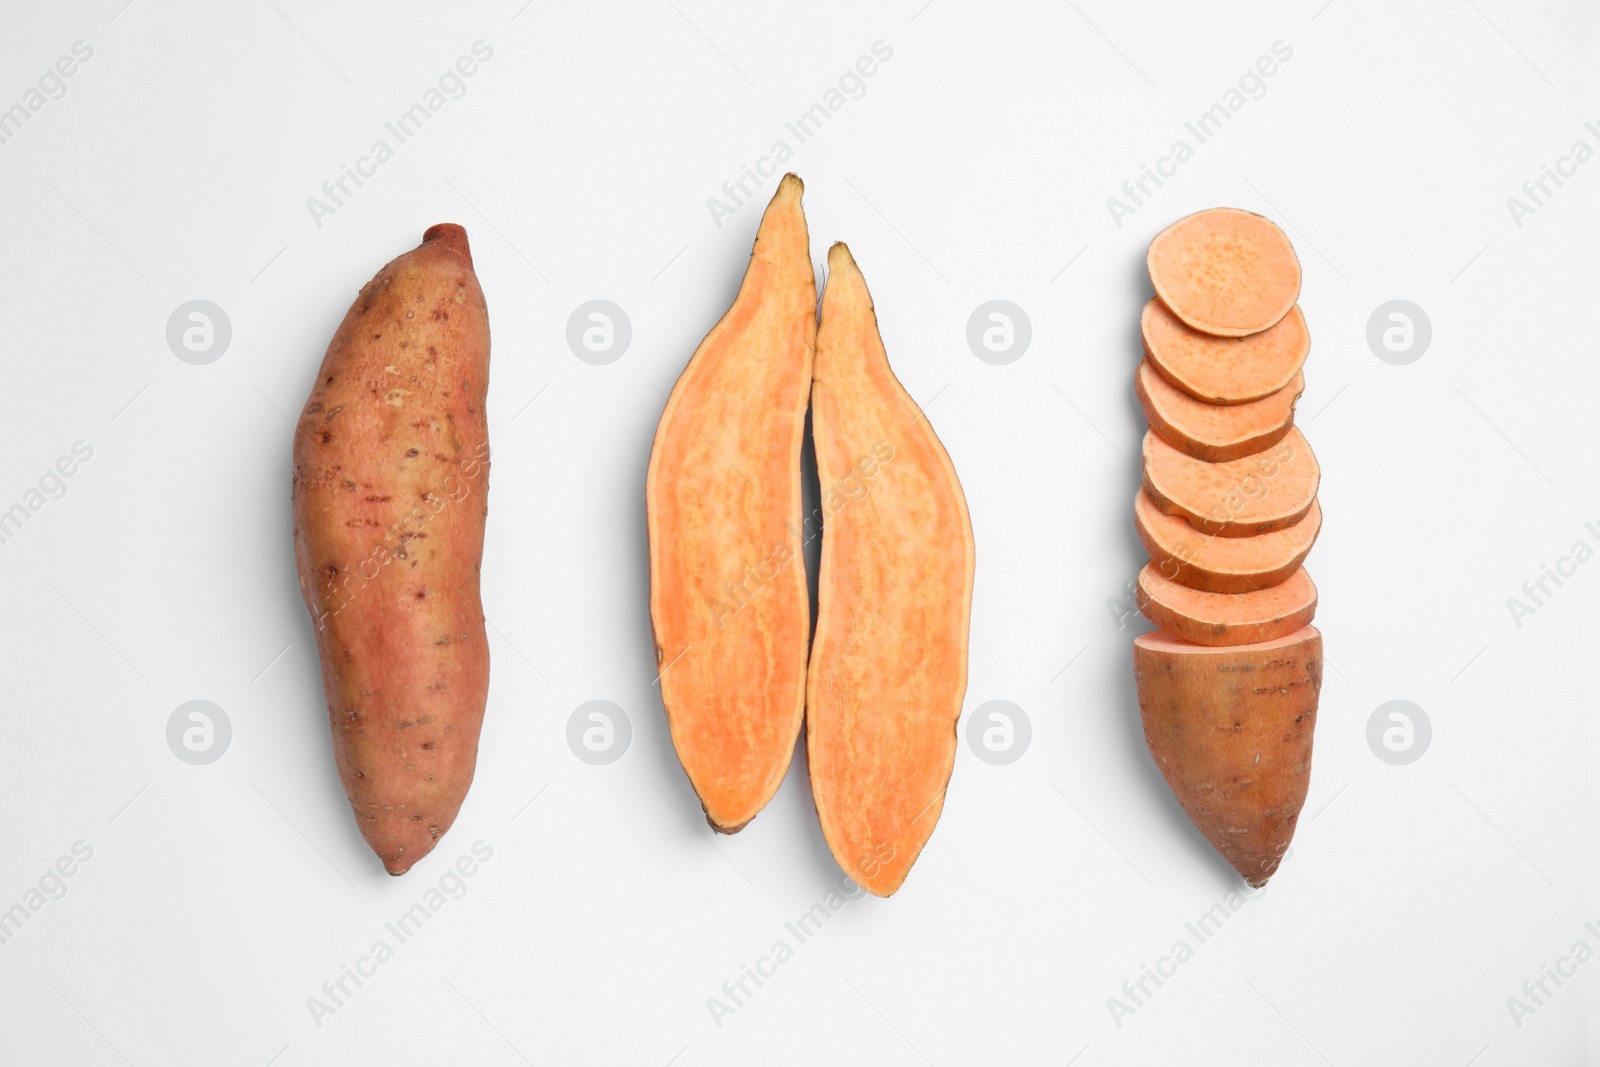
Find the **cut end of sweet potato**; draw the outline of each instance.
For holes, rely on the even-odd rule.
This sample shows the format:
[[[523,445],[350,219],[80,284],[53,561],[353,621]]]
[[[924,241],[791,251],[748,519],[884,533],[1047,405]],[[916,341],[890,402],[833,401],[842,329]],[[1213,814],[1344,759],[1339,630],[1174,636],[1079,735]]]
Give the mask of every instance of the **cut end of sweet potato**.
[[[1305,561],[1320,531],[1322,520],[1320,505],[1314,501],[1304,518],[1293,526],[1251,537],[1226,538],[1199,531],[1181,517],[1163,514],[1141,488],[1135,495],[1135,528],[1159,575],[1198,590],[1219,593],[1244,593],[1281,584]]]
[[[804,711],[810,600],[804,567],[800,459],[816,335],[816,293],[799,178],[786,175],[763,214],[744,281],[732,306],[701,343],[674,387],[657,428],[647,478],[651,616],[657,648],[661,694],[676,752],[714,830],[731,834],[746,825],[775,794],[791,761]]]
[[[1157,371],[1176,388],[1204,403],[1225,405],[1244,404],[1270,396],[1287,386],[1299,373],[1310,352],[1311,340],[1303,314],[1297,305],[1267,330],[1241,337],[1219,337],[1205,334],[1184,323],[1158,299],[1151,299],[1141,312],[1141,337],[1145,353]]]
[[[1303,568],[1297,569],[1284,583],[1247,593],[1216,593],[1200,591],[1161,576],[1154,564],[1147,564],[1137,577],[1136,600],[1140,613],[1160,628],[1192,642],[1214,646],[1242,645],[1269,641],[1292,633],[1311,623],[1317,604],[1317,590]]]
[[[1321,473],[1310,446],[1298,429],[1292,428],[1280,441],[1262,452],[1225,462],[1209,463],[1182,453],[1152,431],[1146,433],[1143,448],[1144,488],[1159,511],[1182,517],[1199,531],[1229,538],[1252,537],[1298,524],[1314,504]]]
[[[967,645],[974,564],[974,543],[964,495],[952,464],[926,418],[890,370],[867,285],[848,248],[840,242],[829,250],[830,273],[823,294],[812,391],[813,431],[825,519],[819,578],[818,620],[809,667],[806,734],[812,790],[823,834],[839,866],[868,892],[886,897],[900,888],[940,817],[956,753],[956,730],[967,680]]]
[[[1156,236],[1147,252],[1147,266],[1157,296],[1177,317],[1195,329],[1218,336],[1237,337],[1264,331],[1284,317],[1295,303],[1301,287],[1301,267],[1290,241],[1280,228],[1262,215],[1236,208],[1211,208],[1180,219]]]
[[[1180,803],[1207,841],[1253,886],[1265,885],[1287,852],[1308,791],[1314,727],[1322,674],[1322,640],[1316,628],[1309,626],[1267,642],[1221,647],[1199,645],[1162,630],[1139,636],[1134,643],[1134,667],[1144,731],[1149,751]]]
[[[1169,444],[1188,455],[1211,463],[1230,461],[1262,451],[1284,438],[1292,427],[1296,403],[1304,388],[1303,376],[1297,372],[1287,386],[1260,400],[1228,406],[1198,401],[1166,380],[1146,357],[1140,364],[1135,374],[1135,392],[1151,428]]]

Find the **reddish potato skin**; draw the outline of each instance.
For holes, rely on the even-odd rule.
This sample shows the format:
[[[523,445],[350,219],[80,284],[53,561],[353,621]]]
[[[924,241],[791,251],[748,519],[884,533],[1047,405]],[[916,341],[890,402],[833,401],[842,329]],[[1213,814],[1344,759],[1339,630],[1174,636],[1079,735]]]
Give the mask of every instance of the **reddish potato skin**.
[[[1322,675],[1322,639],[1315,627],[1307,626],[1293,634],[1258,644],[1217,647],[1193,644],[1160,630],[1135,639],[1134,668],[1145,736],[1149,750],[1183,808],[1207,840],[1250,885],[1260,887],[1273,875],[1289,846],[1308,791],[1313,735]]]
[[[489,460],[485,402],[489,367],[489,330],[485,303],[463,228],[444,223],[428,229],[420,246],[388,263],[359,293],[332,340],[296,429],[293,454],[293,534],[301,591],[314,622],[338,771],[363,836],[391,875],[401,875],[430,851],[453,823],[472,781],[488,688],[489,656],[478,584],[487,506]]]

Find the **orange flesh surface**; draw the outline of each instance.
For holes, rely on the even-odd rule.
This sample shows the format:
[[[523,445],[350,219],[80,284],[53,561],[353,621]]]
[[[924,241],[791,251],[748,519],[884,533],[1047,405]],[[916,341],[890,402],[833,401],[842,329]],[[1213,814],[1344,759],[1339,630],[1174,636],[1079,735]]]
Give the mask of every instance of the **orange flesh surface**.
[[[1316,628],[1309,626],[1268,642],[1217,648],[1194,644],[1160,630],[1137,637],[1134,643],[1134,669],[1145,735],[1149,750],[1180,803],[1207,841],[1252,885],[1260,886],[1273,874],[1289,846],[1309,785],[1313,730],[1322,674],[1322,640]]]
[[[294,446],[293,528],[301,590],[315,625],[338,772],[363,836],[391,874],[402,874],[430,851],[453,823],[472,781],[488,687],[489,655],[478,585],[487,506],[489,456],[485,408],[490,346],[486,307],[462,227],[445,224],[428,229],[421,246],[386,265],[361,291],[330,344],[296,430]]]
[[[1294,305],[1301,287],[1301,267],[1285,233],[1262,215],[1233,208],[1213,208],[1180,219],[1154,238],[1147,254],[1147,266],[1156,294],[1176,315],[1195,329],[1220,336],[1242,336],[1265,330],[1277,323]]]
[[[1282,584],[1247,593],[1214,593],[1199,591],[1162,577],[1153,563],[1145,565],[1138,577],[1136,594],[1140,612],[1154,624],[1191,642],[1214,646],[1240,645],[1268,641],[1294,632],[1312,621],[1317,603],[1317,590],[1303,568],[1297,569]]]
[[[1243,593],[1279,584],[1304,562],[1318,535],[1322,519],[1320,505],[1314,502],[1306,517],[1291,527],[1246,538],[1225,538],[1198,531],[1181,517],[1162,514],[1142,489],[1136,493],[1135,522],[1137,532],[1159,573],[1194,589],[1220,593]]]
[[[1160,300],[1151,299],[1141,313],[1141,335],[1144,351],[1157,371],[1176,388],[1205,403],[1227,405],[1249,403],[1279,392],[1295,378],[1310,353],[1311,338],[1303,314],[1296,305],[1269,330],[1243,337],[1216,337],[1194,330],[1178,319]]]
[[[661,691],[675,749],[712,826],[733,833],[758,813],[777,790],[792,758],[804,711],[809,605],[802,550],[800,458],[814,348],[816,294],[799,179],[789,174],[781,182],[761,221],[747,273],[733,305],[699,346],[674,387],[656,431],[647,479],[652,618]]]
[[[825,838],[842,869],[860,885],[881,897],[900,887],[939,818],[955,755],[957,725],[967,681],[967,645],[974,566],[974,544],[965,499],[950,459],[918,407],[891,372],[865,281],[845,245],[835,244],[829,254],[829,274],[823,297],[812,397],[814,436],[825,518],[820,577],[819,614],[807,691],[807,743],[813,794]]]
[[[1152,431],[1146,434],[1143,448],[1144,488],[1160,511],[1183,518],[1200,531],[1227,537],[1250,537],[1298,524],[1314,503],[1321,473],[1308,443],[1298,429],[1292,429],[1282,440],[1260,453],[1221,463],[1207,463],[1179,452]]]
[[[1148,358],[1141,362],[1135,376],[1135,391],[1151,428],[1169,444],[1190,456],[1212,463],[1237,459],[1266,449],[1286,436],[1292,426],[1295,407],[1304,386],[1303,376],[1298,371],[1288,385],[1263,399],[1248,403],[1226,406],[1199,401],[1178,389],[1155,371]]]

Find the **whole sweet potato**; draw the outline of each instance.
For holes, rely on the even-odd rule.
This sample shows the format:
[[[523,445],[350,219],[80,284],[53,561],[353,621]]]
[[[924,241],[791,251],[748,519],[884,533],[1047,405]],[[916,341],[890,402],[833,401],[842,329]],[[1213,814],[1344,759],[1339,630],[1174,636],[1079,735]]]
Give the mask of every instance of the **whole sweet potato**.
[[[489,657],[479,590],[489,468],[485,403],[490,347],[487,311],[463,228],[444,223],[428,229],[420,246],[388,263],[362,290],[333,337],[298,425],[294,443],[293,526],[301,590],[314,621],[337,766],[362,834],[392,875],[402,874],[432,849],[453,823],[472,780],[488,687]]]

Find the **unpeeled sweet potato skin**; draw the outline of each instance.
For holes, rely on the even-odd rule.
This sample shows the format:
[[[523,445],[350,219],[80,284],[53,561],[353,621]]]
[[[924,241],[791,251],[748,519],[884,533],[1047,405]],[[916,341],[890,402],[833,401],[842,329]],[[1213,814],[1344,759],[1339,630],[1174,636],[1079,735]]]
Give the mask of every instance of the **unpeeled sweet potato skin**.
[[[1303,567],[1298,569],[1280,584],[1245,593],[1215,593],[1200,591],[1162,576],[1153,562],[1142,569],[1136,583],[1136,603],[1141,613],[1159,627],[1191,642],[1213,646],[1241,645],[1267,641],[1293,633],[1312,622],[1317,606],[1317,590]]]
[[[955,758],[957,725],[967,682],[967,647],[976,550],[966,503],[955,469],[925,416],[891,371],[866,282],[843,243],[830,248],[812,390],[813,429],[825,514],[819,583],[818,619],[807,688],[807,749],[813,794],[821,827],[835,859],[850,877],[874,895],[889,896],[901,886],[939,819]]]
[[[1165,514],[1180,516],[1200,531],[1230,538],[1250,537],[1287,528],[1300,522],[1315,503],[1321,471],[1307,441],[1296,427],[1265,451],[1219,463],[1208,463],[1185,454],[1168,444],[1153,431],[1147,431],[1142,451],[1144,475],[1143,486],[1151,501]]]
[[[1198,531],[1183,517],[1163,514],[1142,488],[1135,493],[1135,529],[1158,573],[1192,588],[1214,593],[1245,593],[1280,584],[1299,568],[1315,543],[1322,524],[1321,506],[1314,500],[1305,517],[1292,526],[1254,536],[1226,538]]]
[[[1322,675],[1322,640],[1316,628],[1308,626],[1290,635],[1263,643],[1222,647],[1199,646],[1160,630],[1135,638],[1134,670],[1148,749],[1183,808],[1210,844],[1253,886],[1262,885],[1275,872],[1290,843],[1309,787],[1313,734]]]
[[[803,718],[810,611],[804,566],[800,461],[816,332],[816,291],[799,177],[784,176],[760,223],[746,275],[733,305],[699,345],[669,396],[654,437],[646,484],[650,566],[650,608],[662,698],[676,752],[714,830],[738,832],[772,799],[790,764]]]
[[[1211,463],[1230,461],[1265,450],[1285,437],[1292,427],[1296,403],[1304,388],[1303,376],[1298,372],[1284,388],[1257,401],[1233,405],[1212,404],[1197,400],[1171,384],[1156,370],[1148,357],[1140,363],[1135,375],[1135,391],[1150,427],[1169,444],[1192,457]]]
[[[292,530],[301,589],[315,626],[338,771],[363,836],[391,874],[401,875],[432,849],[455,820],[472,780],[488,688],[489,656],[478,583],[486,519],[489,464],[485,408],[490,342],[486,307],[463,228],[445,223],[427,230],[422,245],[387,264],[362,290],[333,337],[295,431]]]
[[[1202,403],[1226,405],[1244,404],[1263,399],[1287,386],[1300,371],[1311,351],[1311,337],[1303,314],[1297,305],[1268,330],[1242,337],[1215,337],[1193,329],[1173,314],[1159,299],[1151,299],[1141,313],[1141,337],[1144,350],[1153,367],[1176,388]]]

